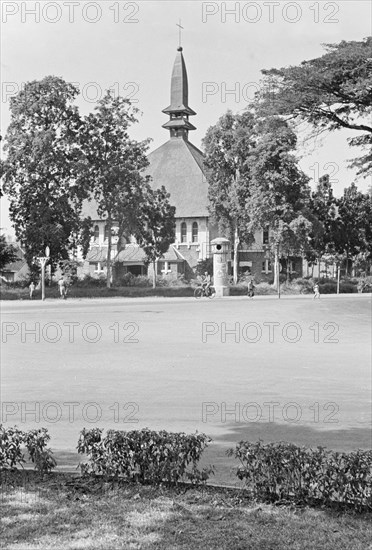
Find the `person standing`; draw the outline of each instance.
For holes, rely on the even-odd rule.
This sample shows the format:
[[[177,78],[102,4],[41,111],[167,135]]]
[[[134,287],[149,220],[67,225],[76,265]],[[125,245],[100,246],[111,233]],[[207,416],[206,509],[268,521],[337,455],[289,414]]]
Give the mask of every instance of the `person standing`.
[[[251,298],[255,297],[254,296],[254,287],[253,280],[251,279],[248,284],[248,296]]]
[[[66,299],[66,285],[65,281],[63,277],[61,277],[58,282],[58,285],[60,293],[60,297],[64,299]]]
[[[314,289],[314,297],[312,298],[316,299],[316,298],[320,299],[320,295],[319,286],[318,284],[315,284]]]
[[[32,280],[29,286],[30,297],[31,301],[33,299],[33,295],[36,287],[35,286],[34,282]]]

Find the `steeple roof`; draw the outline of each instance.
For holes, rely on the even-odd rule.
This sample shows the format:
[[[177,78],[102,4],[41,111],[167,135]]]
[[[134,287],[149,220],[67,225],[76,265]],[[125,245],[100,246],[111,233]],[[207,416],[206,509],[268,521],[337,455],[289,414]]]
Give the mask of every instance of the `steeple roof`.
[[[171,80],[171,102],[169,106],[161,112],[171,115],[179,115],[183,114],[188,115],[195,115],[196,113],[188,106],[188,83],[186,67],[182,52],[184,48],[180,47],[178,49],[173,68]]]
[[[171,139],[148,155],[149,165],[144,171],[144,175],[150,175],[152,179],[152,185],[154,189],[164,186],[170,195],[170,203],[176,207],[176,217],[208,217],[208,186],[204,164],[203,154],[200,150],[187,140],[181,139]]]

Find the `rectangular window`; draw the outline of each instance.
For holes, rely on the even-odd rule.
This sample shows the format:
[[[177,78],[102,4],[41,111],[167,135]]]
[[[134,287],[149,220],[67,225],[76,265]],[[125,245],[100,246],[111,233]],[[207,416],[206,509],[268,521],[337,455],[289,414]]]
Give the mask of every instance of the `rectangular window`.
[[[266,273],[267,274],[271,272],[272,270],[271,261],[269,260],[264,260],[262,263],[262,272]]]
[[[181,243],[186,243],[187,241],[187,227],[186,222],[182,222],[181,225]]]
[[[192,227],[192,241],[193,243],[197,243],[198,241],[198,224],[197,222],[193,222]]]

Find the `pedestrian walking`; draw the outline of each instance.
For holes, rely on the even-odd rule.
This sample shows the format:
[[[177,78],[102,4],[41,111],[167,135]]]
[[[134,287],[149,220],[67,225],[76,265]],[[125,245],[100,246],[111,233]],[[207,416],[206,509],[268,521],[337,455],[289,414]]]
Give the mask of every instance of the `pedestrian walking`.
[[[314,297],[312,298],[316,299],[316,298],[320,299],[320,295],[319,286],[318,284],[315,284],[314,289]]]
[[[251,298],[255,297],[254,296],[254,288],[253,280],[251,279],[248,284],[248,296]]]
[[[58,285],[60,293],[60,297],[64,299],[66,299],[67,295],[66,283],[63,277],[61,277],[58,282]]]
[[[31,301],[33,299],[33,295],[36,288],[36,287],[33,281],[32,280],[29,286],[30,297]]]

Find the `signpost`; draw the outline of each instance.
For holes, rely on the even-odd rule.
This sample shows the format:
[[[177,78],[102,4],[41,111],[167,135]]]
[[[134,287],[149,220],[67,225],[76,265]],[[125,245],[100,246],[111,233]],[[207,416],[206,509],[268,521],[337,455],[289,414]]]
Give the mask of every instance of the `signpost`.
[[[42,300],[45,300],[45,266],[49,259],[50,251],[50,249],[48,245],[45,249],[45,256],[42,256],[38,257],[38,261],[40,262],[41,266],[41,284],[42,296]]]

